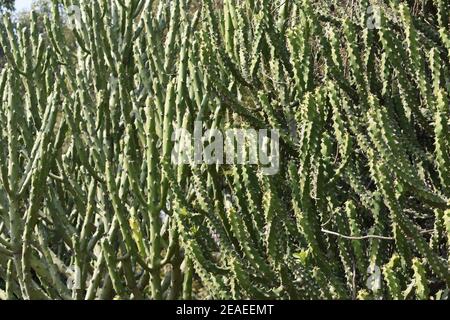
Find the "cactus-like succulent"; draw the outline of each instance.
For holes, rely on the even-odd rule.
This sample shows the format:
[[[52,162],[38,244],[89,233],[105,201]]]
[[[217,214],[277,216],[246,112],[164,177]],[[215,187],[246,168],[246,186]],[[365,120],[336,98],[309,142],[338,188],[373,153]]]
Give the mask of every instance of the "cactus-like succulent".
[[[278,0],[233,0],[215,1],[169,0],[52,0],[52,16],[45,17],[43,34],[38,32],[36,12],[31,14],[29,28],[18,24],[5,14],[0,25],[0,46],[7,60],[0,76],[0,299],[187,299],[203,297],[219,299],[430,299],[448,297],[450,282],[450,33],[448,0],[416,1],[354,1],[354,7],[329,5],[338,1]],[[188,163],[175,165],[172,160],[177,128],[193,134],[198,120],[207,128],[222,130],[233,128],[276,129],[280,132],[279,172],[266,176],[263,165]],[[73,34],[74,45],[65,34]]]

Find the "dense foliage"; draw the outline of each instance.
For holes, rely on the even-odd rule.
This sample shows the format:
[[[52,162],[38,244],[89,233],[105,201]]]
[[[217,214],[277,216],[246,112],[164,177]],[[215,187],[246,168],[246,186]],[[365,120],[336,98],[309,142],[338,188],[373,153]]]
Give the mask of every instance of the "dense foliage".
[[[14,0],[0,0],[0,13],[6,11],[10,11],[14,9]]]
[[[225,0],[221,1],[159,0],[53,0],[52,14],[44,17],[43,32],[39,32],[37,13],[32,13],[30,27],[15,26],[7,15],[1,24],[1,43],[8,60],[0,78],[0,299],[154,299],[227,298],[322,299],[448,299],[450,282],[449,257],[450,243],[450,33],[448,0],[396,1]],[[272,176],[262,174],[262,165],[171,164],[172,134],[177,127],[193,132],[195,119],[203,121],[204,128],[275,128],[281,131],[280,172]],[[67,26],[72,27],[73,38],[67,37]]]

